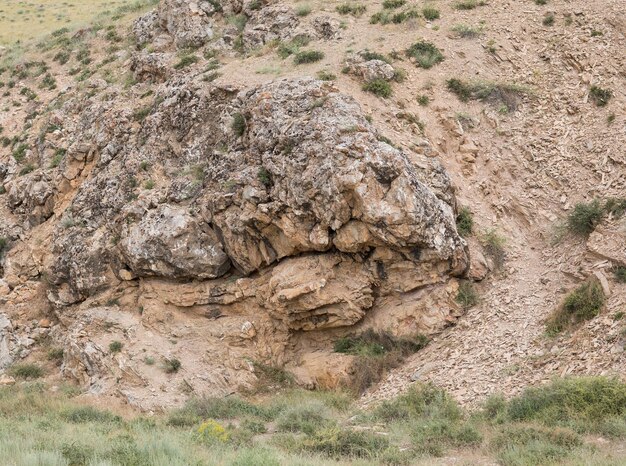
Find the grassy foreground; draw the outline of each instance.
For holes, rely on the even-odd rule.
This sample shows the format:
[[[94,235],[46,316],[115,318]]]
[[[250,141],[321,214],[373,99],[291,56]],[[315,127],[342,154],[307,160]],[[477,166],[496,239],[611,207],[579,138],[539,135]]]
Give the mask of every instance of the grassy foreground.
[[[222,399],[198,398],[190,400],[184,407],[163,415],[123,418],[115,413],[82,404],[73,389],[50,391],[44,384],[34,382],[0,388],[0,465],[231,465],[235,466],[310,465],[380,465],[437,464],[438,458],[455,457],[461,464],[544,465],[556,464],[601,465],[626,464],[626,385],[615,380],[603,378],[557,379],[545,387],[529,389],[520,396],[508,401],[496,396],[489,399],[482,408],[473,412],[464,412],[446,392],[429,385],[416,385],[406,394],[368,411],[357,410],[349,396],[335,392],[309,392],[297,389],[287,389],[269,398],[254,402],[234,397]]]

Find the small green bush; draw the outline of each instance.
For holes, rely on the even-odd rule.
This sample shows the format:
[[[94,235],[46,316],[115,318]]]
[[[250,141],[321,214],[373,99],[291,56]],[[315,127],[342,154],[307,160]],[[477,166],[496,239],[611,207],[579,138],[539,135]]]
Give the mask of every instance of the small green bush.
[[[614,275],[617,282],[622,283],[626,283],[626,267],[624,266],[616,266],[614,269]]]
[[[9,369],[9,373],[14,377],[22,379],[34,379],[41,378],[44,374],[43,369],[37,365],[28,363],[23,363],[19,364],[15,364]]]
[[[362,88],[364,91],[372,93],[378,96],[384,98],[389,98],[392,94],[392,89],[390,83],[381,78],[377,78],[364,84]]]
[[[552,13],[545,15],[542,21],[542,24],[545,26],[551,26],[553,25],[555,21],[555,17]]]
[[[309,5],[297,5],[295,9],[296,15],[302,17],[308,16],[311,12],[313,8]]]
[[[504,428],[491,442],[491,449],[496,453],[499,463],[504,466],[528,466],[560,463],[582,445],[582,439],[573,432],[565,429],[549,429],[540,427],[519,425],[512,425]]]
[[[595,229],[598,223],[602,220],[605,211],[599,200],[594,200],[589,203],[577,203],[567,219],[567,226],[570,232],[582,236],[589,236]]]
[[[458,233],[462,236],[466,237],[471,235],[473,231],[473,226],[474,224],[472,212],[466,207],[462,207],[459,211],[456,218],[456,224]]]
[[[231,127],[234,133],[239,137],[243,136],[247,128],[247,124],[245,116],[241,113],[237,112],[233,116]]]
[[[300,35],[302,36],[297,36],[288,42],[284,42],[279,44],[277,51],[279,57],[284,59],[292,55],[295,55],[299,53],[301,47],[304,47],[310,43],[308,36]]]
[[[624,425],[626,412],[626,384],[616,379],[604,377],[580,377],[574,378],[555,379],[547,385],[533,388],[528,388],[519,396],[512,399],[509,403],[507,411],[508,418],[514,421],[536,421],[547,426],[553,427],[557,426],[571,428],[581,433],[606,433],[606,422],[613,420],[619,420]],[[622,437],[626,432],[622,430]]]
[[[422,10],[422,14],[426,20],[431,21],[435,20],[440,18],[440,13],[438,9],[431,6],[425,6]]]
[[[444,60],[444,57],[440,50],[433,44],[426,41],[421,41],[412,45],[406,52],[407,56],[414,59],[417,65],[423,68],[428,69]]]
[[[315,50],[310,50],[308,51],[301,51],[296,53],[294,57],[294,61],[295,65],[312,63],[319,61],[323,59],[325,55],[323,52]]]
[[[398,8],[405,5],[406,4],[406,0],[384,0],[382,6],[386,9],[393,9]]]
[[[594,85],[592,85],[589,91],[589,96],[596,106],[601,107],[606,106],[608,102],[612,96],[612,92],[608,89],[604,89]]]
[[[187,67],[198,62],[199,58],[195,55],[191,54],[189,55],[183,55],[178,62],[174,65],[174,69],[179,70]]]
[[[480,241],[486,254],[492,259],[494,267],[497,269],[501,268],[504,264],[506,257],[506,253],[505,249],[506,239],[498,233],[494,228],[481,234]]]
[[[430,384],[416,383],[404,394],[399,396],[395,399],[383,401],[373,412],[374,417],[385,422],[400,421],[438,420],[459,421],[462,417],[462,412],[459,406],[447,392]]]
[[[563,302],[555,312],[550,317],[546,323],[546,329],[549,334],[554,335],[562,331],[571,326],[590,319],[598,315],[605,301],[605,296],[601,285],[597,279],[590,279],[568,294]]]
[[[123,346],[123,343],[119,341],[114,341],[109,344],[109,351],[112,353],[118,353],[122,350]]]
[[[498,105],[506,111],[512,111],[516,109],[520,96],[528,94],[528,90],[520,86],[509,84],[505,84],[481,81],[468,82],[455,78],[447,80],[447,86],[448,90],[454,93],[461,101],[476,100]]]
[[[313,434],[318,430],[332,423],[327,414],[324,406],[320,403],[312,403],[302,406],[294,406],[288,409],[279,416],[276,421],[276,426],[279,431],[284,432],[304,433],[309,435]]]
[[[108,411],[102,411],[90,406],[74,406],[62,412],[63,419],[69,422],[79,424],[92,422],[95,423],[120,423],[122,418]]]
[[[472,282],[468,281],[462,281],[459,285],[457,295],[455,299],[461,306],[465,310],[469,309],[475,306],[479,302],[479,298],[474,286]]]
[[[462,10],[470,10],[474,9],[479,6],[483,6],[486,5],[486,2],[481,0],[464,0],[457,2],[454,6],[455,9]]]
[[[172,373],[176,373],[180,369],[182,364],[181,363],[177,358],[165,358],[164,362],[163,363],[163,370],[167,373],[171,374]]]
[[[376,434],[371,432],[346,429],[342,429],[338,427],[328,427],[317,431],[312,435],[300,441],[299,448],[300,451],[321,454],[333,458],[366,458],[371,459],[376,458],[379,453],[385,450],[389,447],[389,440],[385,437]]]
[[[362,15],[367,10],[366,6],[362,4],[350,3],[344,3],[337,6],[336,9],[338,13],[345,15],[349,14],[357,17]]]

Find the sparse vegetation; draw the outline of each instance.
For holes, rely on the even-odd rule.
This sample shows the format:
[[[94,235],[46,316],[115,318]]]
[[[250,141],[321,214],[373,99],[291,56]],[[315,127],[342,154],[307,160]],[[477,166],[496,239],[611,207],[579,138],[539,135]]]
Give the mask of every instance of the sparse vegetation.
[[[238,112],[233,115],[233,120],[231,126],[234,133],[239,137],[244,136],[247,126],[245,117],[242,113]]]
[[[604,304],[605,298],[602,287],[597,279],[590,279],[568,294],[562,303],[549,318],[546,323],[546,329],[548,334],[553,335],[557,334],[584,321],[589,320],[598,315],[601,309]]]
[[[425,6],[422,10],[422,14],[426,20],[431,21],[433,21],[440,18],[440,12],[437,8],[430,6]]]
[[[110,353],[115,354],[113,353],[118,353],[122,350],[123,346],[123,344],[119,341],[114,341],[109,344],[109,349]]]
[[[447,81],[447,86],[448,90],[454,93],[461,101],[478,100],[499,105],[507,111],[514,111],[517,107],[520,96],[528,94],[528,90],[520,86],[508,84],[496,83],[480,81],[470,82],[463,81],[456,78],[452,78]]]
[[[473,231],[473,216],[471,211],[466,207],[460,208],[458,213],[456,219],[457,230],[460,235],[466,237],[471,235]]]
[[[425,41],[421,41],[414,44],[406,51],[406,55],[414,60],[417,65],[423,68],[428,69],[444,60],[444,57],[440,50],[433,44]]]
[[[165,358],[163,362],[163,370],[167,373],[169,374],[178,372],[182,365],[180,361],[176,358]]]
[[[625,439],[626,385],[618,380],[599,377],[557,379],[546,385],[525,390],[521,395],[508,401],[492,396],[481,410],[470,412],[464,410],[443,390],[429,383],[416,383],[404,394],[366,411],[356,409],[348,396],[340,392],[308,391],[290,388],[277,391],[259,401],[248,401],[236,396],[217,398],[192,397],[182,408],[148,418],[135,414],[125,419],[113,412],[80,404],[71,398],[75,392],[70,390],[50,391],[41,381],[0,388],[0,431],[3,435],[2,451],[18,464],[26,464],[26,458],[55,458],[55,462],[41,464],[90,464],[96,461],[114,464],[136,465],[163,464],[178,466],[193,464],[274,465],[296,466],[318,464],[326,466],[351,464],[404,465],[435,462],[435,458],[454,452],[455,458],[478,457],[507,466],[551,464],[571,459],[574,464],[623,464],[624,452],[613,446]],[[588,433],[604,436],[601,454],[583,436]],[[43,428],[54,419],[54,429]]]
[[[342,3],[336,7],[337,12],[344,15],[348,15],[349,14],[357,17],[362,15],[368,9],[365,5],[358,3]]]
[[[597,225],[603,218],[605,211],[600,201],[598,200],[594,200],[589,203],[577,203],[567,219],[567,227],[571,233],[582,236],[587,236],[592,233]]]
[[[364,91],[372,93],[378,96],[383,98],[387,98],[391,96],[393,92],[390,83],[381,78],[378,78],[365,83],[362,88]]]
[[[475,306],[479,302],[479,298],[474,286],[472,282],[467,281],[460,282],[456,298],[457,303],[459,303],[463,309],[467,310]]]
[[[502,267],[506,258],[506,253],[505,249],[506,239],[498,233],[494,228],[481,234],[480,241],[486,254],[492,259],[494,267],[498,269]]]
[[[486,2],[481,0],[463,0],[454,4],[454,8],[458,10],[472,10],[479,6],[483,6],[486,5]]]
[[[624,266],[619,265],[614,268],[614,275],[617,282],[622,283],[626,283],[626,267]]]
[[[379,381],[388,370],[397,366],[405,357],[422,349],[428,342],[427,338],[422,335],[417,335],[412,338],[397,337],[385,332],[376,332],[372,330],[368,330],[355,337],[344,337],[336,341],[334,346],[335,352],[355,356],[354,365],[354,374],[349,380],[345,381],[345,387],[354,393],[360,394],[373,384]]]
[[[36,379],[41,378],[44,374],[43,369],[39,366],[35,364],[29,363],[19,363],[14,365],[10,367],[9,372],[13,377],[20,379]]]
[[[465,24],[458,24],[453,26],[452,30],[458,37],[463,38],[475,38],[479,36],[483,33],[483,26],[472,26]]]
[[[594,85],[590,87],[589,94],[590,98],[596,106],[601,107],[605,107],[612,96],[612,92],[609,90]]]
[[[313,63],[322,60],[325,56],[323,52],[315,50],[309,50],[307,51],[301,51],[296,53],[294,57],[294,63],[298,65],[299,64],[304,64]]]

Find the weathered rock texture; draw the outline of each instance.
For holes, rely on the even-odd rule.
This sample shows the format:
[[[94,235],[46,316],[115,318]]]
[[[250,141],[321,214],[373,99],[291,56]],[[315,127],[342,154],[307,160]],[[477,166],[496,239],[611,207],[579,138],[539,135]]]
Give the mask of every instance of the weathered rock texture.
[[[97,393],[121,393],[133,404],[148,408],[182,401],[181,384],[198,393],[223,394],[255,383],[253,361],[290,368],[304,384],[332,386],[349,373],[350,357],[331,353],[335,339],[371,327],[400,335],[433,334],[455,320],[461,311],[454,300],[458,280],[469,268],[468,248],[455,229],[455,196],[446,172],[435,159],[399,150],[382,139],[354,100],[327,83],[307,78],[281,80],[246,89],[211,83],[194,74],[171,72],[168,52],[140,52],[126,62],[138,80],[162,83],[131,106],[118,89],[110,89],[106,99],[77,92],[64,98],[57,108],[36,121],[33,133],[52,126],[59,129],[31,145],[23,157],[39,169],[24,174],[8,152],[0,155],[0,173],[5,195],[0,196],[0,237],[8,239],[1,260],[0,301],[10,315],[22,319],[40,312],[55,317],[50,337],[65,348],[61,373]],[[212,18],[227,11],[247,16],[241,37],[249,48],[304,33],[332,40],[339,27],[330,17],[303,20],[282,4],[251,10],[247,2],[223,5],[220,12],[212,2],[166,1],[134,24],[138,41],[196,47],[212,36]],[[0,364],[17,358],[24,347],[7,319],[0,321]],[[183,365],[174,375],[166,375],[159,365],[176,357]],[[28,345],[51,331],[29,327]],[[123,343],[123,352],[112,354],[107,346],[115,340]],[[107,84],[93,80],[89,89],[104,89]],[[159,362],[154,365],[143,363],[146,356]]]

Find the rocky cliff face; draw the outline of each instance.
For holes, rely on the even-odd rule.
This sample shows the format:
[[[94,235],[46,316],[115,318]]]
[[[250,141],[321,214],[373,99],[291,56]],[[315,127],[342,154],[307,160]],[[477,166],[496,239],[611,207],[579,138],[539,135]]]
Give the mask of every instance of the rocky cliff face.
[[[5,195],[0,196],[0,235],[9,241],[2,258],[0,298],[5,316],[16,321],[37,313],[51,315],[56,325],[47,333],[66,348],[61,372],[97,393],[121,393],[132,403],[149,408],[181,399],[181,383],[196,393],[221,394],[249,386],[255,381],[253,361],[289,368],[307,385],[334,385],[350,372],[350,357],[331,353],[334,339],[372,327],[399,335],[434,334],[462,313],[454,300],[458,280],[469,270],[468,248],[456,231],[454,190],[438,160],[397,149],[381,137],[353,98],[340,92],[331,84],[310,78],[283,79],[250,88],[214,84],[192,74],[175,73],[133,108],[112,88],[108,98],[96,100],[80,93],[67,95],[57,107],[37,120],[39,127],[60,127],[32,143],[26,155],[41,167],[22,175],[15,158],[3,148],[0,164]],[[134,27],[140,41],[159,41],[177,46],[197,45],[211,38],[212,2],[164,1],[158,10],[141,18]],[[263,15],[307,29],[294,15],[271,6],[254,12],[243,33],[244,43],[261,42],[289,30],[258,23]],[[9,349],[8,320],[0,329],[0,362],[4,367],[19,356],[19,344]],[[182,369],[171,377],[144,361],[145,357],[181,361]],[[123,351],[111,355],[107,348],[112,341],[123,342]],[[62,160],[52,163],[62,142],[67,149]],[[233,12],[243,11],[233,1]]]

